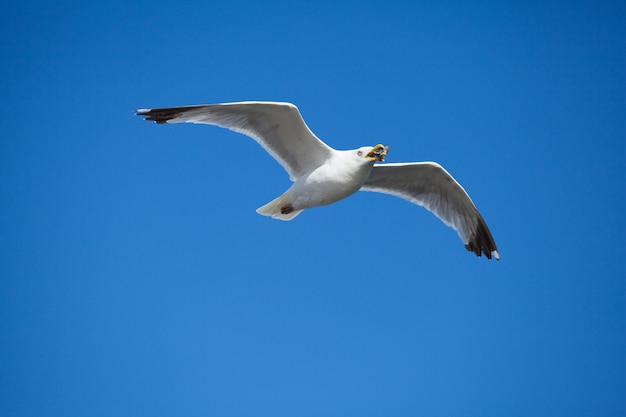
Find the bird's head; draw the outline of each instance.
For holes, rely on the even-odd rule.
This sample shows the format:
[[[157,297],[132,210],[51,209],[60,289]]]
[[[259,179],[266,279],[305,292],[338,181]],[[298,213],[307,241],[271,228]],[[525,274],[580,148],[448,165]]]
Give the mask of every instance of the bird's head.
[[[360,148],[357,151],[358,156],[362,157],[368,160],[376,162],[383,162],[389,150],[389,146],[383,146],[382,144],[378,144],[373,147],[367,146]]]

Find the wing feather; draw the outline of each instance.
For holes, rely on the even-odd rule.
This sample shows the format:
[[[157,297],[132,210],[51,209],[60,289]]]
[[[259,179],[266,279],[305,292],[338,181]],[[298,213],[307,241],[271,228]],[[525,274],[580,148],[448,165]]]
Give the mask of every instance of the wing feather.
[[[251,137],[258,143],[275,159],[279,162],[288,173],[292,181],[307,172],[323,164],[329,157],[333,150],[313,134],[304,121],[297,107],[289,103],[265,102],[240,102],[232,103],[173,107],[136,110],[136,114],[159,124],[170,123],[190,123],[216,125]]]
[[[370,175],[361,190],[390,194],[424,207],[437,216],[442,222],[456,230],[467,249],[480,257],[483,252],[490,260],[492,256],[499,260],[499,256],[495,242],[484,220],[476,208],[469,196],[459,183],[439,164],[432,162],[423,162],[419,163],[406,163],[375,165]]]

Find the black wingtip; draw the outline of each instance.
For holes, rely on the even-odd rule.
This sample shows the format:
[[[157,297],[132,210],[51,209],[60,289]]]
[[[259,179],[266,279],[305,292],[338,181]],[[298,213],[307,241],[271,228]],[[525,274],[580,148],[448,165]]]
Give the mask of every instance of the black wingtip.
[[[138,116],[144,117],[146,121],[153,121],[158,124],[164,124],[171,120],[175,118],[182,113],[182,109],[175,107],[170,108],[144,109],[135,110],[135,114]]]
[[[493,256],[496,260],[500,260],[499,254],[494,240],[485,222],[481,216],[476,231],[465,246],[466,249],[480,257],[483,253],[490,260]]]

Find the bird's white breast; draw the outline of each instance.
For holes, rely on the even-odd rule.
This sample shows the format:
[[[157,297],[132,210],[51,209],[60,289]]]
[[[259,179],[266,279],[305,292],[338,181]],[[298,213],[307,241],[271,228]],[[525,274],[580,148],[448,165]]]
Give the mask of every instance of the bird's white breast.
[[[298,178],[288,192],[292,196],[293,205],[298,209],[330,204],[347,197],[359,190],[367,178],[373,167],[373,162],[363,159],[357,159],[343,151],[336,151],[328,161],[310,172]]]

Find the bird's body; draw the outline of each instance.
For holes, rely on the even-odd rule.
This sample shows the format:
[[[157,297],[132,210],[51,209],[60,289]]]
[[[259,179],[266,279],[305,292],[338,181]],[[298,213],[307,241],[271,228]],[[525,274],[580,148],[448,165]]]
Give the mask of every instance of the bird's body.
[[[305,209],[330,204],[347,197],[360,190],[391,194],[427,208],[449,226],[455,229],[467,248],[479,256],[483,253],[490,259],[499,257],[495,243],[484,221],[465,191],[440,165],[430,162],[375,165],[375,162],[383,162],[389,148],[383,145],[367,146],[352,150],[335,150],[317,138],[306,125],[295,105],[288,103],[260,102],[233,103],[137,110],[137,114],[160,124],[185,122],[218,125],[252,137],[285,168],[294,184],[283,194],[256,210],[260,214],[283,220],[291,220]]]
[[[347,197],[359,191],[374,166],[374,161],[361,158],[352,151],[333,151],[325,163],[297,178],[293,185],[284,193],[285,200],[293,206],[294,211],[299,211],[309,208],[330,204]],[[278,218],[283,216],[272,216]]]

